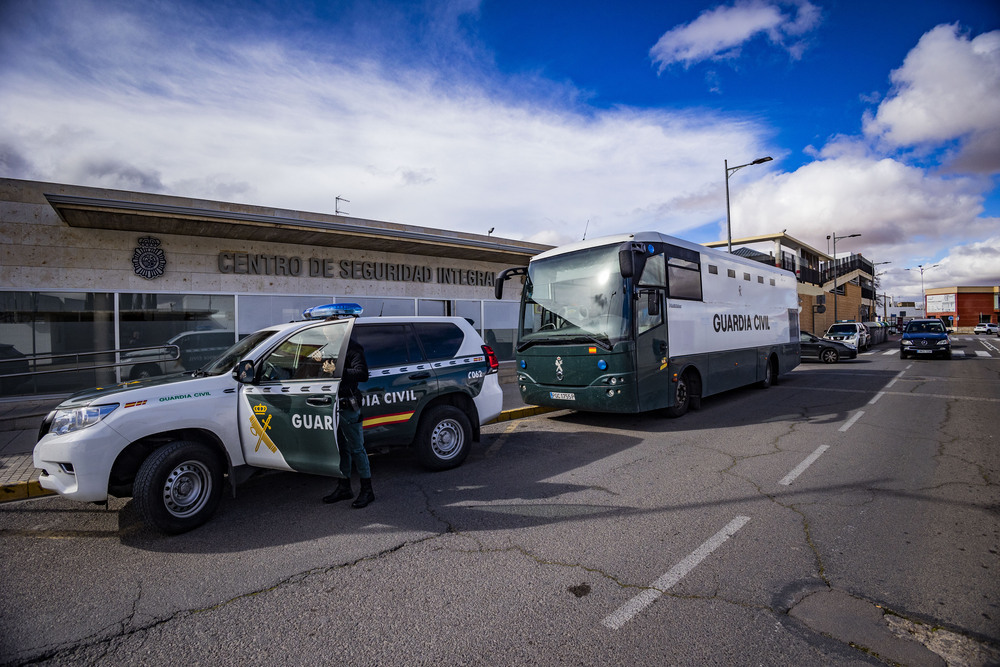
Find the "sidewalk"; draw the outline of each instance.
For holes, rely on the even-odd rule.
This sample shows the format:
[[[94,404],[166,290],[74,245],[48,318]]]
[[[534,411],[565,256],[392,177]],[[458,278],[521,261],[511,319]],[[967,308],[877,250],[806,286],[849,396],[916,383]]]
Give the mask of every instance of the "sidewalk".
[[[62,397],[51,397],[40,400],[29,400],[0,404],[0,503],[44,496],[54,494],[38,485],[38,470],[34,468],[32,454],[40,424],[46,414],[61,401]],[[503,394],[502,414],[494,421],[498,422],[521,418],[553,410],[553,408],[524,405],[515,382],[501,383]]]

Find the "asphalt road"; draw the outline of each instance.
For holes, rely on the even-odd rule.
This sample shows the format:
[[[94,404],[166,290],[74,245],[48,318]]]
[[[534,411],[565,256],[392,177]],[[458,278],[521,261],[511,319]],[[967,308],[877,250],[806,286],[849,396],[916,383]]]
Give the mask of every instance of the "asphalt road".
[[[857,664],[997,664],[1000,660],[1000,358],[970,356],[949,361],[901,360],[888,347],[837,366],[806,362],[771,389],[742,389],[703,401],[702,409],[675,420],[658,415],[549,414],[485,427],[482,442],[460,469],[425,474],[407,453],[373,455],[375,503],[363,510],[318,502],[333,482],[313,476],[271,473],[249,481],[206,526],[185,535],[165,538],[142,527],[129,500],[112,500],[108,507],[49,498],[0,505],[0,663],[83,664],[256,664],[272,662],[360,665]]]

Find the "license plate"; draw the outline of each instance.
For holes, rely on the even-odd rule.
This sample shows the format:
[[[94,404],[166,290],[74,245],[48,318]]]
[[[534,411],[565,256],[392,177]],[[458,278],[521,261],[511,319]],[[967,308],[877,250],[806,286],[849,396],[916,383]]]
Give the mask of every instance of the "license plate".
[[[575,393],[554,392],[550,392],[550,398],[557,400],[566,400],[575,401]]]
[[[931,350],[917,350],[917,353],[920,354],[931,354],[935,351]]]

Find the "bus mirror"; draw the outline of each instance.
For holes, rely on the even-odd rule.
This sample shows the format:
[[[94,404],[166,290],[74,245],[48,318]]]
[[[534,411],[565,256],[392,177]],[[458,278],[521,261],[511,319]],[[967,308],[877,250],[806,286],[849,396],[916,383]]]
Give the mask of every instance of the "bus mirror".
[[[647,308],[649,316],[654,317],[658,317],[660,314],[660,308],[657,291],[651,290],[647,294],[648,301]]]
[[[623,278],[628,278],[632,277],[634,273],[633,268],[633,255],[630,249],[627,248],[619,251],[619,256],[620,272]]]
[[[497,275],[494,290],[496,299],[502,299],[503,289],[504,283],[512,276],[527,276],[527,267],[514,267],[503,270]]]
[[[629,244],[619,251],[619,258],[620,272],[623,278],[629,278],[641,276],[646,260],[646,256],[642,250],[642,245],[635,249],[634,244]]]

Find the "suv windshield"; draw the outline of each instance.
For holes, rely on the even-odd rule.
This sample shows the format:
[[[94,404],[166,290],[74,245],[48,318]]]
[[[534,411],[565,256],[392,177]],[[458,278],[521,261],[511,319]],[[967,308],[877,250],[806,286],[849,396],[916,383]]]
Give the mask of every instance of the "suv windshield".
[[[907,325],[906,333],[945,333],[944,326],[939,322],[912,322]]]
[[[275,331],[265,330],[252,334],[241,340],[227,350],[214,361],[205,365],[200,371],[206,375],[215,376],[224,374],[232,370],[236,363],[247,353],[269,337],[273,335]]]
[[[853,324],[835,324],[828,329],[828,334],[854,334],[858,332],[857,326]]]
[[[524,292],[524,300],[518,342],[518,350],[534,344],[597,343],[608,348],[627,336],[628,299],[624,298],[624,282],[620,274],[617,245],[609,245],[530,262]]]

